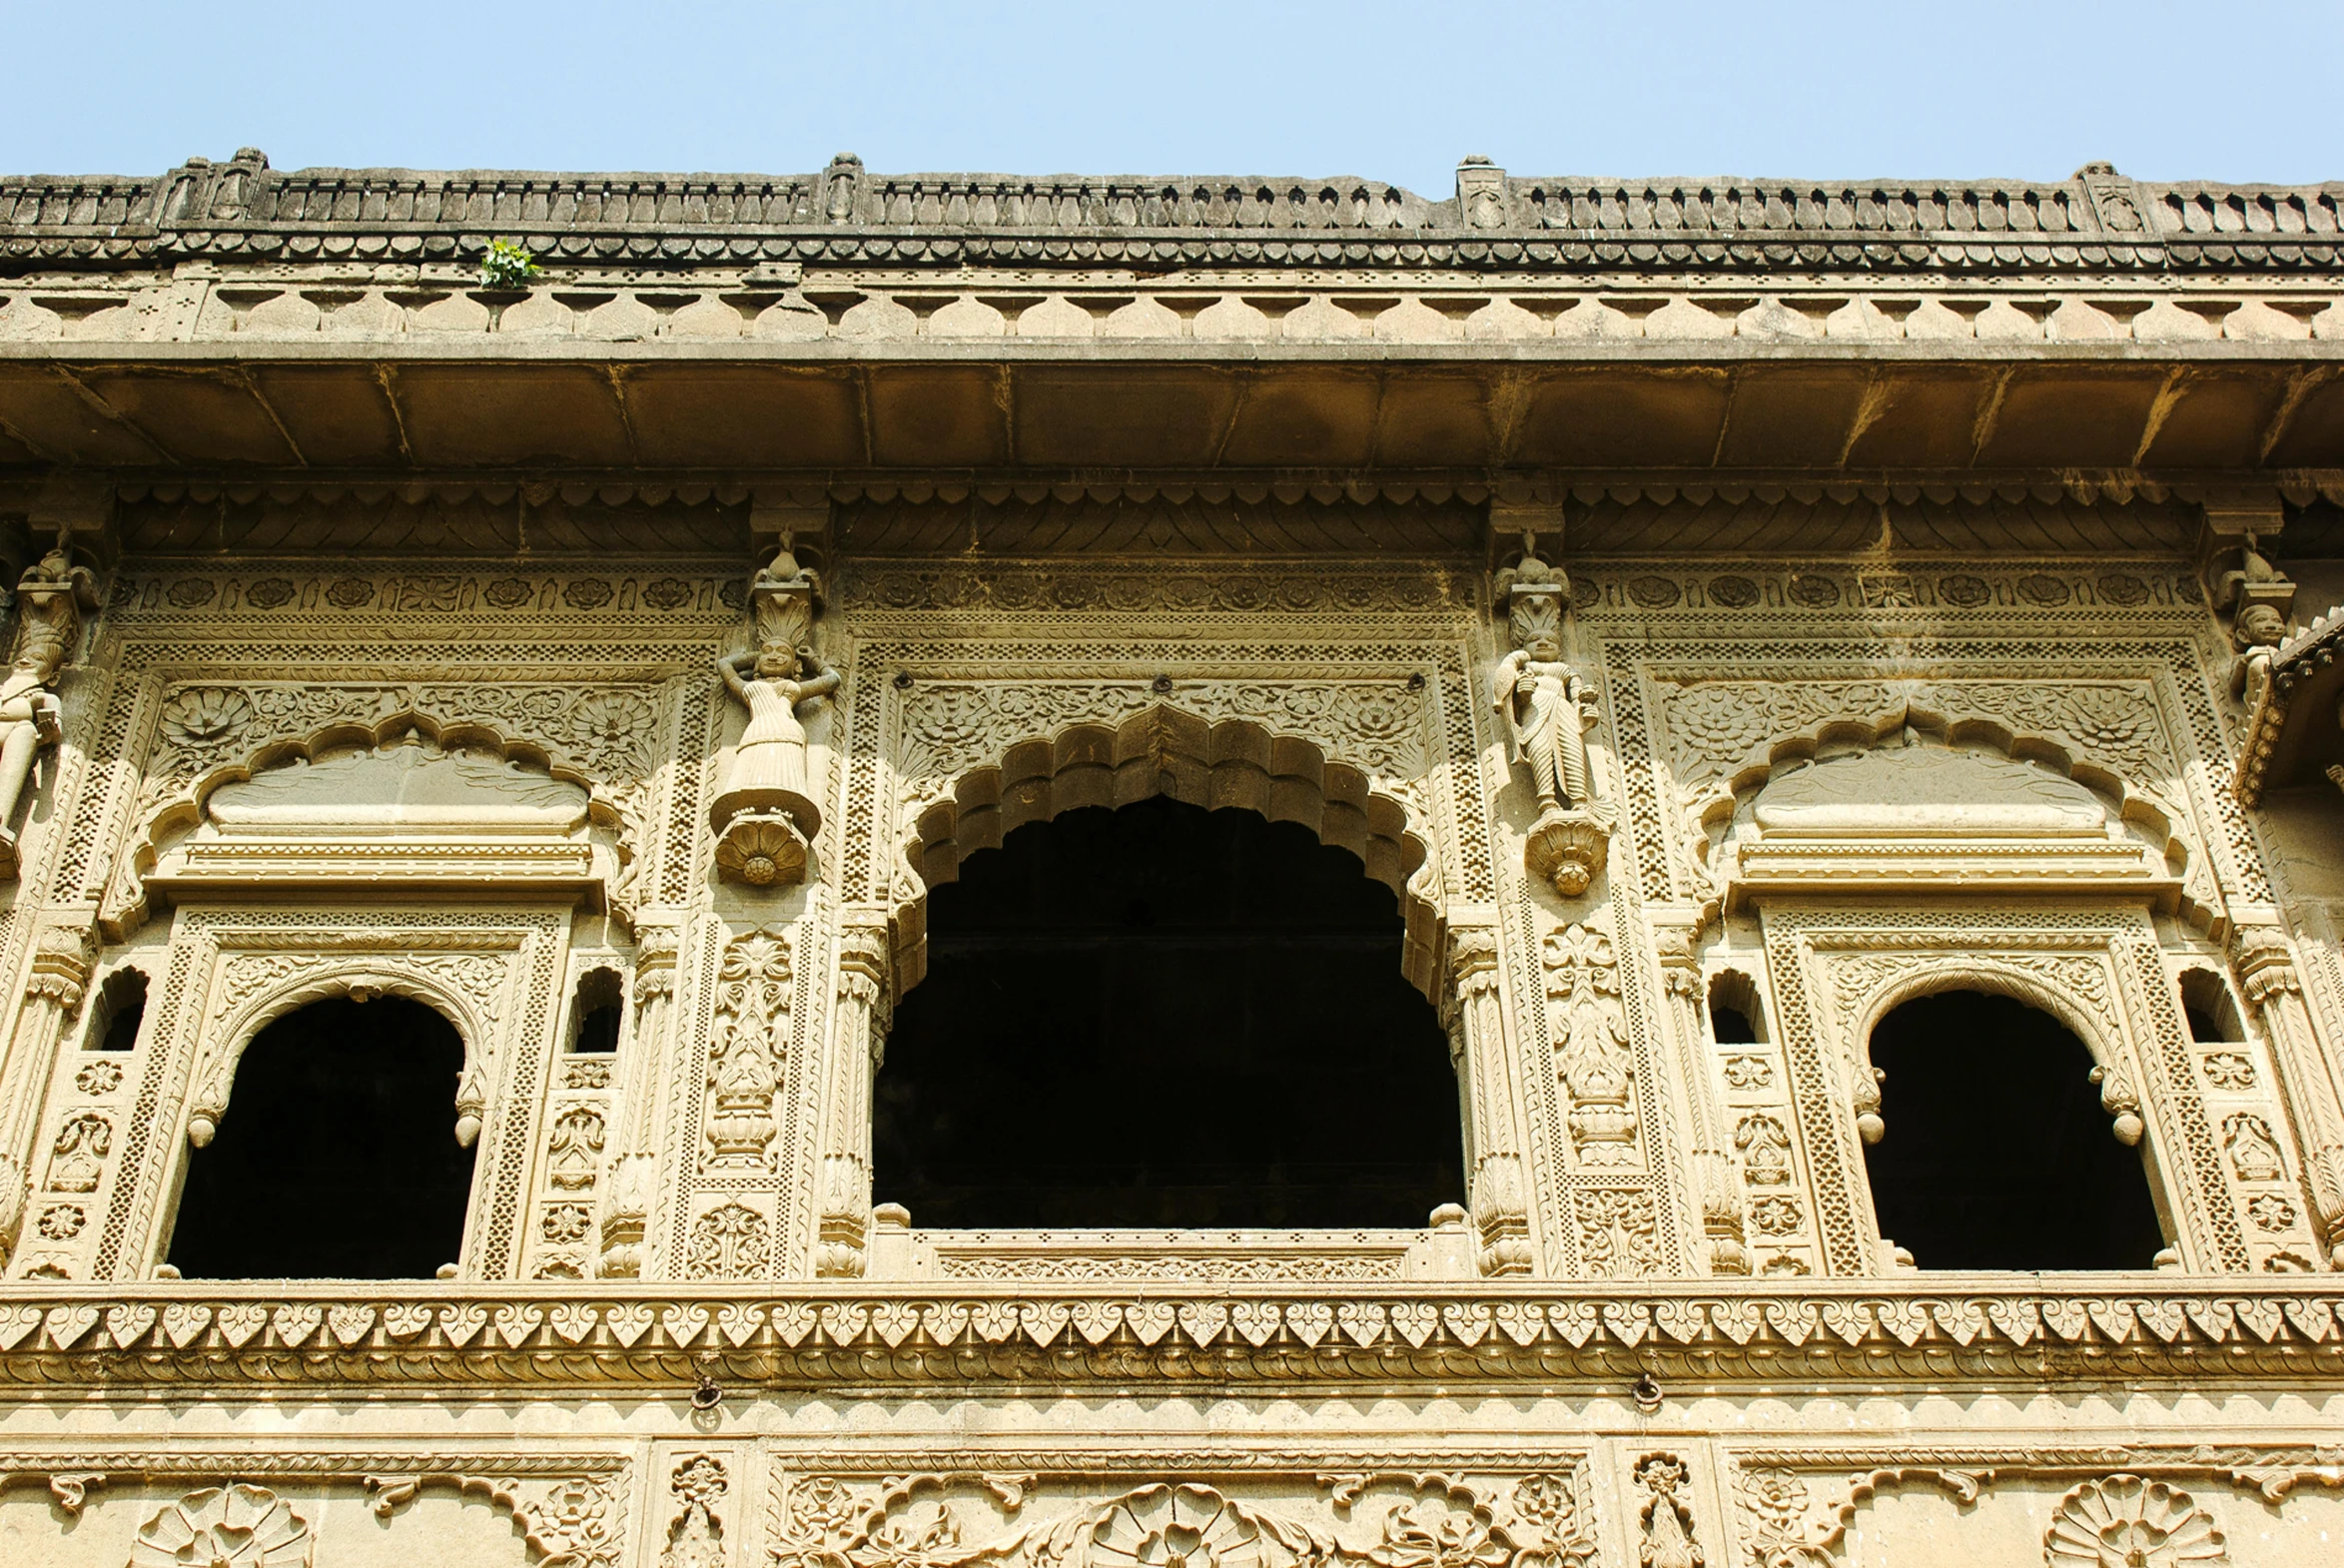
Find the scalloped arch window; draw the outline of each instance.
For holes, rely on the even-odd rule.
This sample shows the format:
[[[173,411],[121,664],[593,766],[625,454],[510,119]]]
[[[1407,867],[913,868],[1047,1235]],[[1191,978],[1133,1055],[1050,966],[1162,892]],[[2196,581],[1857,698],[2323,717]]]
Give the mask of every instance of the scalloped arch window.
[[[1307,828],[1242,809],[1209,810],[1161,796],[1116,809],[1084,807],[1021,826],[961,863],[958,878],[930,892],[928,974],[900,1003],[875,1089],[875,1196],[906,1205],[920,1227],[1414,1227],[1463,1192],[1457,1087],[1435,1010],[1402,974],[1403,918],[1395,895],[1352,852],[1324,844]]]
[[[458,1032],[438,1011],[405,997],[377,996],[363,1002],[346,997],[312,1003],[263,1027],[243,1052],[226,1112],[210,1145],[191,1151],[167,1261],[189,1278],[428,1278],[459,1259],[475,1155],[456,1141],[455,1095],[464,1054]]]

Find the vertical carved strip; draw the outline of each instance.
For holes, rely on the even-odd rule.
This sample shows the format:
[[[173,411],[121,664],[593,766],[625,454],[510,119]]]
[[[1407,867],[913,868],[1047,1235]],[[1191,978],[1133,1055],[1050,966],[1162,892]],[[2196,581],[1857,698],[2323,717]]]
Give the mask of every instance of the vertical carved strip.
[[[641,1273],[651,1196],[655,1188],[657,1126],[647,1115],[667,1053],[680,935],[674,927],[648,926],[638,929],[631,1032],[621,1047],[621,1077],[612,1111],[616,1126],[610,1144],[612,1153],[601,1195],[599,1276],[638,1277]]]
[[[1450,1011],[1451,1049],[1460,1077],[1460,1099],[1464,1110],[1469,1209],[1479,1237],[1479,1269],[1485,1275],[1524,1275],[1536,1272],[1536,1254],[1531,1235],[1512,1050],[1500,997],[1496,932],[1488,927],[1471,927],[1452,931],[1449,964],[1455,1003]]]
[[[821,1151],[816,1262],[817,1275],[853,1277],[864,1274],[871,1205],[871,1091],[890,1023],[888,1004],[888,938],[884,927],[852,924],[842,931],[838,959],[836,1005],[821,1114]]]
[[[1857,1277],[1872,1272],[1870,1251],[1857,1217],[1861,1207],[1848,1160],[1849,1142],[1842,1125],[1841,1102],[1833,1091],[1825,1061],[1825,1046],[1811,993],[1805,943],[1770,924],[1765,934],[1772,993],[1776,1002],[1788,1083],[1812,1176],[1825,1273]]]
[[[4,1062],[0,1062],[0,1258],[14,1253],[20,1235],[44,1100],[65,1026],[82,1003],[95,950],[89,932],[76,926],[50,926],[39,933],[27,985]]]
[[[1701,1006],[1702,980],[1687,931],[1680,927],[1656,927],[1655,934],[1667,1003],[1668,1025],[1676,1046],[1677,1070],[1691,1116],[1692,1164],[1706,1244],[1705,1262],[1711,1274],[1749,1274],[1753,1263],[1746,1245],[1742,1195],[1727,1150],[1729,1134],[1710,1079]]]
[[[2240,932],[2235,953],[2243,989],[2275,1054],[2283,1099],[2305,1161],[2314,1216],[2331,1265],[2344,1268],[2344,1112],[2332,1062],[2320,1046],[2289,943],[2281,929],[2254,926]]]
[[[2130,940],[2110,954],[2120,966],[2128,955],[2129,973],[2118,972],[2127,1005],[2146,1021],[2141,1044],[2146,1067],[2156,1076],[2153,1103],[2162,1109],[2164,1125],[2177,1130],[2178,1138],[2167,1135],[2168,1146],[2177,1145],[2187,1165],[2173,1174],[2193,1242],[2200,1251],[2195,1266],[2242,1273],[2253,1266],[2236,1206],[2216,1149],[2172,980],[2152,939]]]
[[[1678,1492],[1688,1481],[1688,1468],[1677,1455],[1655,1452],[1639,1460],[1632,1474],[1637,1487],[1647,1495],[1637,1507],[1642,1539],[1638,1556],[1645,1568],[1705,1568],[1705,1558],[1695,1536],[1695,1522],[1691,1508]]]
[[[773,1170],[777,1131],[775,1108],[789,1046],[791,960],[787,931],[769,925],[734,938],[725,949],[718,979],[716,1036],[710,1052],[705,1162],[710,1169]]]

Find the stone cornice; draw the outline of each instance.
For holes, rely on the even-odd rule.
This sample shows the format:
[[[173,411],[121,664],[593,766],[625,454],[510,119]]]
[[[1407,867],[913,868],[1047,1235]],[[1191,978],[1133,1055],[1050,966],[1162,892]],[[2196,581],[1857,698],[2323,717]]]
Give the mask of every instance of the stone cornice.
[[[159,176],[0,178],[0,264],[138,268],[204,258],[334,262],[472,260],[492,237],[518,237],[552,265],[671,270],[797,263],[1142,270],[1228,268],[1572,272],[2163,274],[2324,270],[2335,266],[2344,188],[2139,183],[2096,166],[2063,183],[1511,178],[1495,169],[1460,171],[1460,194],[1438,202],[1378,181],[1247,176],[1106,177],[870,173],[850,159],[813,174],[775,176],[313,169],[278,172],[252,149],[223,164],[198,159]]]
[[[295,1385],[402,1388],[421,1396],[453,1386],[544,1389],[681,1388],[707,1372],[738,1385],[885,1389],[1006,1384],[1293,1387],[1357,1383],[1503,1386],[1654,1376],[1729,1382],[2076,1379],[2344,1382],[2343,1298],[2333,1288],[2270,1278],[2178,1281],[2163,1275],[1823,1283],[1799,1289],[1655,1282],[1636,1290],[1572,1283],[1509,1291],[1465,1284],[1395,1290],[1317,1286],[1203,1290],[1143,1284],[1057,1290],[614,1285],[462,1288],[401,1284],[11,1286],[0,1289],[0,1383],[78,1393],[93,1384],[227,1390]]]

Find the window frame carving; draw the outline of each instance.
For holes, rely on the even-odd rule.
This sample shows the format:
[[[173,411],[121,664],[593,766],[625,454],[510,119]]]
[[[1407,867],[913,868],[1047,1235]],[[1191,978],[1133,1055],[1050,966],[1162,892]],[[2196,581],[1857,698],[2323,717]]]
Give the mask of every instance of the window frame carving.
[[[2240,1207],[2253,1196],[2231,1180],[2219,1157],[2219,1136],[2205,1106],[2179,1000],[2145,909],[1999,906],[1966,903],[1915,910],[1768,904],[1761,911],[1798,1141],[1812,1180],[1822,1271],[1849,1277],[1884,1273],[1879,1226],[1862,1158],[1860,1117],[1878,1112],[1870,1059],[1870,1031],[1893,1007],[1921,995],[1956,989],[1990,990],[2045,1010],[2076,1034],[2097,1065],[2125,1079],[2146,1129],[2144,1167],[2153,1202],[2185,1269],[2208,1273],[2249,1271],[2305,1233],[2251,1250]],[[2289,1178],[2301,1166],[2291,1146],[2283,1145]],[[2099,988],[2098,1013],[2087,988]]]
[[[88,1228],[80,1266],[92,1279],[151,1273],[168,1246],[197,1118],[224,1113],[243,1054],[263,1027],[311,1002],[365,990],[408,997],[438,1011],[456,1031],[465,1053],[452,1113],[478,1122],[473,1181],[457,1263],[462,1278],[511,1278],[534,1218],[531,1188],[548,1178],[531,1155],[552,1104],[547,1082],[559,1057],[548,1048],[554,981],[564,968],[570,910],[513,906],[475,912],[423,905],[279,910],[218,906],[180,910],[164,968],[167,979],[150,1004],[149,1044],[135,1093],[124,1096],[126,1123],[116,1138],[117,1170],[98,1222]]]

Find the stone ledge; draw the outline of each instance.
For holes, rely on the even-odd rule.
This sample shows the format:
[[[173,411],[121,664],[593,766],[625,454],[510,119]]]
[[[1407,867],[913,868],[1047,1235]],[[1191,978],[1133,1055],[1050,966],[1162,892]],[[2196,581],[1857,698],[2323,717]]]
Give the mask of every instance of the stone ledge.
[[[891,1387],[1033,1382],[1296,1384],[1552,1380],[1656,1373],[1719,1382],[1792,1378],[1953,1381],[2017,1377],[2286,1379],[2293,1387],[2344,1380],[2344,1297],[2331,1287],[2145,1275],[2111,1276],[2078,1290],[2049,1277],[2023,1286],[1949,1275],[1941,1288],[1861,1282],[1788,1291],[1752,1285],[1553,1286],[1530,1292],[1459,1284],[1381,1291],[1336,1285],[1231,1290],[1134,1284],[1039,1291],[971,1283],[948,1291],[830,1287],[520,1287],[459,1290],[401,1283],[322,1284],[219,1290],[169,1284],[0,1287],[0,1380],[22,1388],[134,1383],[194,1388],[297,1384],[398,1385],[423,1393],[448,1386],[682,1386],[715,1366],[729,1379],[765,1385]]]

